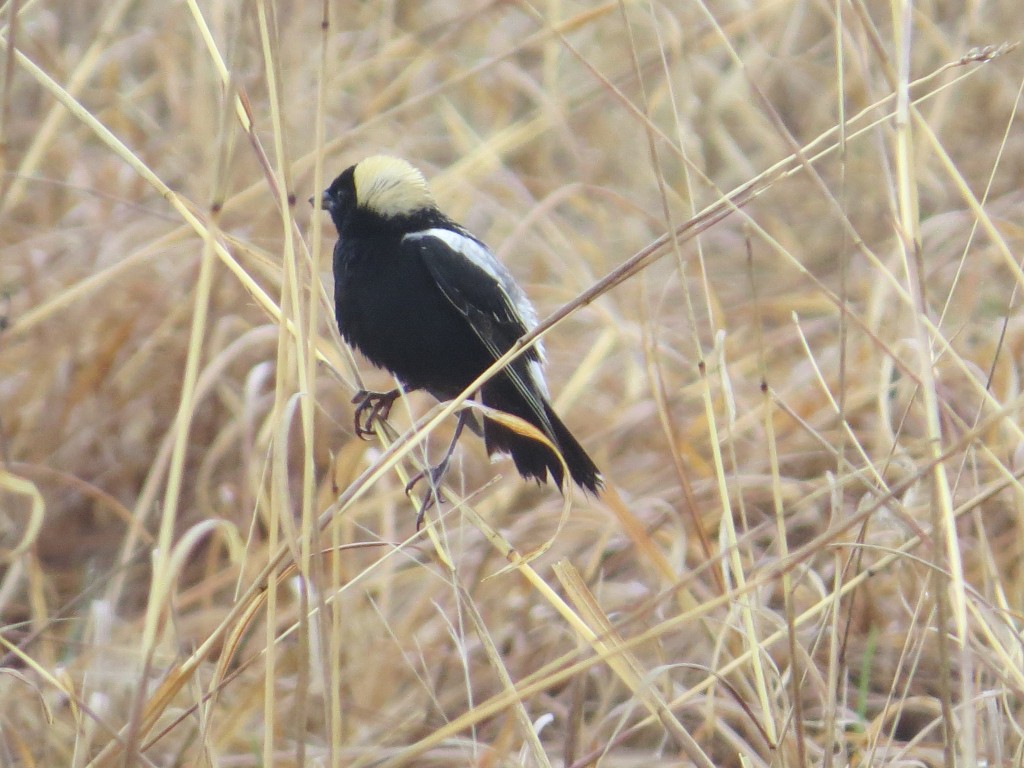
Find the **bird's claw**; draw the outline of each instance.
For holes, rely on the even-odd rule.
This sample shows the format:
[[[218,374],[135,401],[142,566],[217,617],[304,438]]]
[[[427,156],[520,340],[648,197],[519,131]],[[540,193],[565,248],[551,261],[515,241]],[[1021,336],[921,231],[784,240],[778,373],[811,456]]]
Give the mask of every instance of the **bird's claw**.
[[[424,520],[426,512],[437,503],[442,501],[439,492],[440,483],[447,471],[450,456],[436,466],[430,467],[415,474],[407,483],[405,487],[405,494],[410,494],[414,487],[423,480],[427,480],[429,486],[420,503],[416,519],[416,530],[419,531]]]
[[[374,434],[373,429],[375,423],[386,421],[389,416],[392,406],[401,393],[400,389],[396,388],[387,392],[377,392],[365,390],[360,390],[353,398],[351,402],[356,405],[354,416],[354,426],[356,435],[362,439],[366,439]]]

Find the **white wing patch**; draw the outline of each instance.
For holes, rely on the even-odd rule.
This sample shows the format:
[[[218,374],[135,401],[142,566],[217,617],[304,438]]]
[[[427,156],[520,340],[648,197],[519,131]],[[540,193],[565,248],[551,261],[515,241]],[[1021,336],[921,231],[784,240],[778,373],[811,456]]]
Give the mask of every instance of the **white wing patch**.
[[[524,292],[504,265],[484,246],[473,238],[459,232],[443,228],[433,228],[424,231],[406,234],[403,239],[421,239],[427,237],[432,237],[442,242],[452,250],[462,255],[494,279],[508,299],[510,305],[516,310],[528,332],[538,326],[538,317],[535,309]],[[543,345],[539,341],[534,345],[540,359],[529,361],[527,369],[533,382],[546,397],[550,397],[543,373],[543,364],[545,357]]]
[[[543,395],[549,400],[551,396],[546,383],[543,370],[543,364],[542,360],[529,360],[527,364],[527,370],[532,382]],[[543,356],[543,352],[538,342],[537,346],[540,354]]]

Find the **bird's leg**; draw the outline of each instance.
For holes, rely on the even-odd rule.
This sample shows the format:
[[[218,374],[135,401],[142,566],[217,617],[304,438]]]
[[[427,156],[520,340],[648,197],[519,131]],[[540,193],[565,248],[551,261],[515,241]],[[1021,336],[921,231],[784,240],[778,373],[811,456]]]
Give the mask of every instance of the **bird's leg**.
[[[361,389],[354,397],[351,402],[356,405],[354,416],[355,431],[358,437],[365,438],[374,435],[373,428],[374,424],[379,421],[386,421],[394,403],[401,393],[401,388],[396,388],[387,392],[375,392]]]
[[[452,438],[443,458],[439,463],[420,472],[413,476],[407,484],[404,491],[408,494],[421,480],[427,479],[430,486],[421,500],[416,520],[416,530],[418,531],[422,525],[425,514],[435,503],[440,503],[440,498],[438,492],[441,481],[446,473],[457,443],[462,431],[470,417],[470,409],[463,409],[459,414],[455,430]]]

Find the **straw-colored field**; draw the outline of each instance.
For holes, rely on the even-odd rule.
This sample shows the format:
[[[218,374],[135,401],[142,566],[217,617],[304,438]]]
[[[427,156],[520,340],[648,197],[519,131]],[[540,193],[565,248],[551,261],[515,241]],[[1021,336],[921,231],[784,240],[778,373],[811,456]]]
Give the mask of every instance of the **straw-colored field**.
[[[1020,0],[905,2],[358,2],[285,3],[24,0],[4,5],[0,202],[0,544],[0,638],[0,766],[1004,766],[1024,761],[1024,427],[1021,422],[1024,339],[1024,129],[1016,112],[1024,76]],[[305,202],[350,163],[383,151],[423,168],[443,209],[491,245],[528,292],[542,317],[555,407],[605,472],[609,490],[598,499],[522,482],[507,458],[491,463],[476,435],[464,435],[442,504],[418,533],[405,481],[444,448],[455,418],[422,392],[409,395],[371,442],[355,438],[350,398],[361,385],[385,390],[394,381],[343,346],[333,319],[332,223]]]

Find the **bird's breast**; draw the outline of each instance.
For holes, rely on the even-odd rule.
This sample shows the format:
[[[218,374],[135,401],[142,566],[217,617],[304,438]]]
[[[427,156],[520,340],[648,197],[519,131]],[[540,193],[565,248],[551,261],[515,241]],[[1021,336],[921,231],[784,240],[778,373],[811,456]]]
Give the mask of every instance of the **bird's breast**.
[[[453,383],[460,387],[467,385],[493,361],[462,315],[458,314],[444,296],[416,251],[396,241],[350,239],[337,245],[334,262],[336,312],[339,328],[344,338],[376,366],[389,370],[410,389],[450,390]]]

